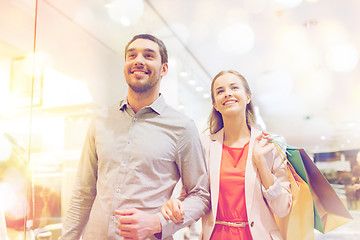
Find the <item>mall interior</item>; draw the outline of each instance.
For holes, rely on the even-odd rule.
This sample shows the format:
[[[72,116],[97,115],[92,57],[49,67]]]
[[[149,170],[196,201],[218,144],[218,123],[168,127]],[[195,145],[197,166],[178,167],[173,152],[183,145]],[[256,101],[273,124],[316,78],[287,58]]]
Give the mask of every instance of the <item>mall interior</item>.
[[[194,119],[200,134],[206,129],[208,117],[211,110],[210,82],[219,71],[233,69],[244,75],[251,86],[258,126],[263,130],[284,137],[289,145],[306,151],[339,198],[353,219],[325,234],[315,230],[315,239],[360,239],[360,29],[357,25],[360,21],[360,0],[197,0],[0,0],[0,240],[55,240],[61,235],[62,223],[69,203],[78,163],[91,117],[96,108],[115,104],[128,93],[123,73],[125,44],[137,33],[150,33],[163,40],[169,52],[169,71],[161,83],[161,93],[169,105]],[[175,239],[197,239],[202,226],[198,222],[176,233]]]

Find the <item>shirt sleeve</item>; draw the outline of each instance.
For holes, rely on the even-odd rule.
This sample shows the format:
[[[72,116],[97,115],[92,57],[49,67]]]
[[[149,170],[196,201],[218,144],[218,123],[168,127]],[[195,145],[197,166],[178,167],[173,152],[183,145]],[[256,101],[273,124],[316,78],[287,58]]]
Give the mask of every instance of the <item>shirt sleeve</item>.
[[[183,200],[184,208],[184,221],[180,224],[175,224],[170,220],[166,221],[160,213],[159,215],[162,227],[162,239],[165,239],[174,234],[178,230],[193,223],[198,220],[207,213],[210,207],[210,203],[209,182],[206,170],[205,161],[203,152],[198,131],[193,121],[191,119],[188,123],[183,134],[178,141],[177,154],[176,162],[178,166],[183,186],[183,191],[186,193]]]
[[[79,239],[82,234],[89,217],[90,212],[96,193],[97,165],[97,156],[95,148],[95,137],[94,135],[95,129],[93,120],[90,124],[81,156],[77,172],[76,180],[68,210],[63,225],[62,235],[58,240],[70,240]]]

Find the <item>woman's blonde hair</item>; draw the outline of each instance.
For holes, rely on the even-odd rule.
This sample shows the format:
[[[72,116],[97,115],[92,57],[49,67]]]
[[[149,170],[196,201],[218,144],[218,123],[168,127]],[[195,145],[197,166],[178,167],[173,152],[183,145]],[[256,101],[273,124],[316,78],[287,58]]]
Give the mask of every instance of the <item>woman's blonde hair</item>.
[[[227,71],[222,71],[217,74],[212,81],[211,86],[211,95],[212,103],[213,105],[215,101],[214,94],[214,83],[216,79],[225,74],[228,73],[232,74],[238,77],[241,81],[246,93],[251,95],[251,91],[247,81],[243,75],[242,75],[236,71],[232,70],[225,70]],[[208,120],[209,124],[209,129],[211,134],[214,134],[224,127],[221,113],[219,112],[213,107]],[[254,108],[251,99],[250,101],[246,107],[246,122],[249,129],[250,131],[252,127],[256,125],[256,120],[254,110]]]

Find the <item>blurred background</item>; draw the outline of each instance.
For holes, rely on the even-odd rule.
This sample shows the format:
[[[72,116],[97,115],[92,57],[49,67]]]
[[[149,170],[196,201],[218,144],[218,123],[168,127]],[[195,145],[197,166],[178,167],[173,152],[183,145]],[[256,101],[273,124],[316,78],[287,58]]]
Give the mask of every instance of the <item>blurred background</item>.
[[[96,107],[113,104],[126,94],[127,87],[123,76],[124,48],[133,35],[140,33],[151,33],[163,40],[169,51],[169,73],[162,81],[162,92],[168,104],[193,118],[201,132],[205,129],[211,107],[210,90],[211,79],[221,70],[235,69],[245,76],[251,87],[259,126],[266,131],[284,136],[290,145],[306,149],[324,175],[339,195],[356,220],[325,235],[316,232],[316,239],[359,239],[360,199],[359,181],[360,171],[360,70],[359,64],[360,40],[359,16],[360,1],[354,0],[197,0],[0,0],[0,239],[57,239],[61,231],[61,223],[68,205],[76,169],[91,114]],[[198,225],[177,233],[176,239],[191,239],[199,230]]]

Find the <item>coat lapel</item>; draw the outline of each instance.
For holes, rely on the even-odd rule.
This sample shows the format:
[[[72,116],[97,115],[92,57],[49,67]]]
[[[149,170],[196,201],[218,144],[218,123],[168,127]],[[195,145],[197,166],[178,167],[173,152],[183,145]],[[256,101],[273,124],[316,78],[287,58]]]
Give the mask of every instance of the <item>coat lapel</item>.
[[[210,175],[211,199],[212,206],[213,210],[213,212],[216,216],[217,211],[218,201],[219,192],[219,188],[220,170],[222,154],[223,138],[223,129],[212,135],[211,136],[212,143],[211,141],[210,145]]]
[[[254,199],[253,200],[255,186],[258,173],[256,171],[252,160],[253,150],[255,139],[255,138],[262,132],[255,128],[251,128],[251,136],[249,146],[248,156],[247,159],[245,177],[245,190],[246,204],[248,215],[249,216],[251,211],[253,207]]]

